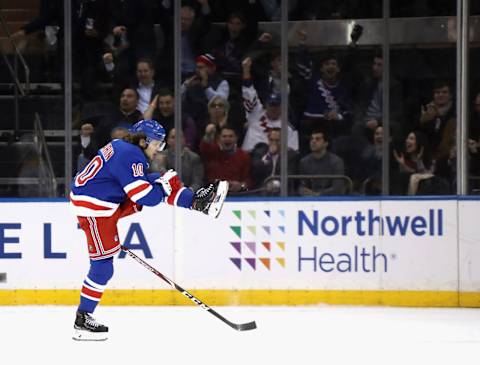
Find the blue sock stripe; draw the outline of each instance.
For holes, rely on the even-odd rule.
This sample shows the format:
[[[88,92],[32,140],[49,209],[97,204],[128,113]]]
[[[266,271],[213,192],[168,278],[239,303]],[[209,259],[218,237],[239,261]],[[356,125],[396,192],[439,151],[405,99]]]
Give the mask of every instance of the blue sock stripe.
[[[82,291],[80,294],[80,304],[77,310],[93,313],[104,291],[109,280],[113,275],[113,257],[99,260],[90,260],[90,270],[83,283]],[[88,290],[93,291],[88,294]]]

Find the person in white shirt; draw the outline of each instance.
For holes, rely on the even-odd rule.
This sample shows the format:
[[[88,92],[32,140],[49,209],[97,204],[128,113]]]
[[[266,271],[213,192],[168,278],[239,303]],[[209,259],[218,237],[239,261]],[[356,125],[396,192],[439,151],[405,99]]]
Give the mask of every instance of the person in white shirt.
[[[139,99],[137,107],[142,113],[144,113],[155,95],[154,91],[155,83],[154,76],[155,78],[155,69],[153,64],[151,60],[145,59],[141,59],[137,61],[136,68],[136,75],[138,83],[136,86],[136,89],[139,95]]]
[[[268,131],[273,128],[281,128],[281,100],[279,94],[273,94],[268,97],[265,103],[265,107],[262,105],[252,81],[250,72],[252,62],[250,58],[246,58],[242,63],[243,71],[243,77],[242,94],[244,101],[244,105],[246,112],[246,134],[243,142],[242,149],[249,152],[259,143],[268,143]],[[288,122],[288,148],[298,152],[299,147],[298,136],[298,131]]]

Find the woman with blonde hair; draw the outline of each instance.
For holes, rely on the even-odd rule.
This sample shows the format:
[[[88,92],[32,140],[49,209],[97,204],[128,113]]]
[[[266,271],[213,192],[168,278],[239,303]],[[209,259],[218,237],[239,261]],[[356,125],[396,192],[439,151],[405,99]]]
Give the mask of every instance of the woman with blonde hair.
[[[228,117],[230,108],[230,104],[226,99],[221,96],[217,95],[210,100],[207,105],[208,113],[208,117],[205,124],[206,128],[204,129],[212,130],[213,127],[215,131],[214,136],[214,140],[217,140],[220,129],[224,126],[228,124]]]
[[[209,118],[206,124],[213,124],[217,127],[217,131],[222,127],[226,125],[228,120],[228,116],[230,108],[230,104],[226,99],[221,96],[216,95],[212,98],[207,105],[208,109],[208,114]]]

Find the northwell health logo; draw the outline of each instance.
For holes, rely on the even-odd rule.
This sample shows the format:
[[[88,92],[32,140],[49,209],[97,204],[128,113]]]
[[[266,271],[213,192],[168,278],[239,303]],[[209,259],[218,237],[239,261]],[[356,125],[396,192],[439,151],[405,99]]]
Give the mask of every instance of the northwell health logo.
[[[232,218],[234,221],[230,227],[233,239],[229,243],[235,256],[230,256],[230,260],[238,270],[265,270],[270,271],[280,269],[285,269],[285,254],[286,242],[281,239],[285,234],[286,229],[285,224],[285,210],[247,210],[232,210]]]

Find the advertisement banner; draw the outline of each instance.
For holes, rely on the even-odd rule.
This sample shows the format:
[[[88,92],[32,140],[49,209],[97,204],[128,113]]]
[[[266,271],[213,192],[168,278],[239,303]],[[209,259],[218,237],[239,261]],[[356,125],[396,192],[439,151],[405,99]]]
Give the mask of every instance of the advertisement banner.
[[[193,280],[195,287],[203,288],[278,289],[314,289],[413,290],[457,290],[456,201],[421,202],[389,201],[365,201],[305,202],[286,201],[288,202],[236,203],[228,204],[213,231],[209,229],[199,236],[201,227],[209,223],[201,221],[201,226],[184,231],[179,249],[182,253],[182,267],[177,268],[177,275],[183,280]]]
[[[480,285],[480,239],[476,231],[475,220],[480,207],[479,201],[435,200],[355,200],[297,201],[296,200],[228,201],[218,219],[163,204],[153,208],[146,207],[138,214],[122,219],[119,224],[120,241],[147,262],[181,285],[192,290],[215,291],[227,297],[234,292],[309,292],[361,293],[395,293],[408,292],[429,293],[431,298],[441,291],[450,305],[457,302],[459,292],[478,292]],[[66,202],[43,201],[39,202],[3,202],[0,225],[0,294],[20,290],[69,290],[75,294],[88,271],[89,263],[84,234]],[[166,284],[122,252],[115,259],[115,275],[108,285],[110,290],[171,290]]]
[[[77,219],[70,210],[68,203],[7,203],[1,204],[2,210],[0,225],[0,272],[6,273],[7,281],[0,284],[0,289],[77,289],[84,279],[88,271],[89,261],[84,232],[79,228]],[[173,207],[165,205],[157,208],[145,208],[144,211],[121,220],[119,226],[119,233],[121,242],[133,248],[140,247],[143,254],[156,265],[161,267],[167,272],[174,272],[174,221]],[[110,288],[136,288],[140,289],[155,288],[166,288],[146,270],[120,253],[115,263],[116,274],[109,284]]]

